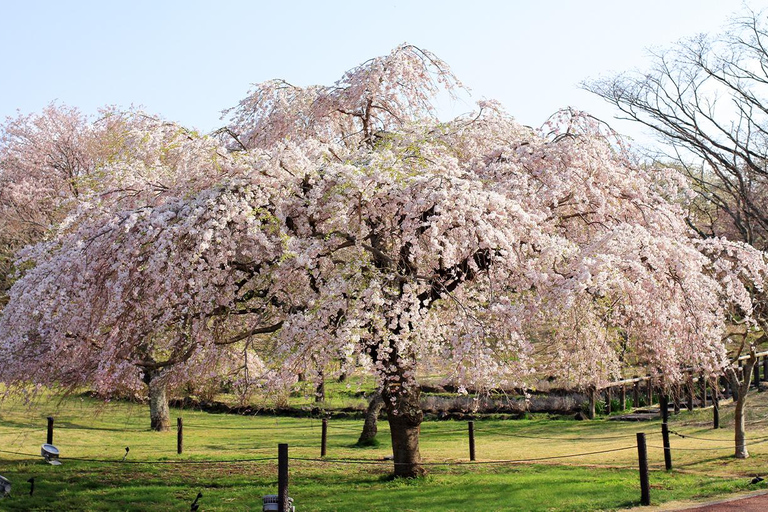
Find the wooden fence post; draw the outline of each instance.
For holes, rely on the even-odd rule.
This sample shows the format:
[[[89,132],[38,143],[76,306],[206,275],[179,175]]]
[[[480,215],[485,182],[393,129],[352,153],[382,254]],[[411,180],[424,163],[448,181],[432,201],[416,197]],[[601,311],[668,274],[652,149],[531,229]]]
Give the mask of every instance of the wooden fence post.
[[[763,357],[763,379],[764,381],[768,381],[768,357],[764,356]]]
[[[719,406],[719,392],[718,377],[713,377],[712,391],[713,413],[713,429],[720,429]]]
[[[753,375],[754,385],[756,389],[759,389],[760,375],[760,365],[756,363],[753,368]]]
[[[621,400],[620,409],[622,411],[626,410],[626,384],[622,384],[621,386],[620,399]]]
[[[53,444],[54,417],[50,416],[48,417],[47,418],[47,432],[46,443],[49,444]]]
[[[681,389],[679,383],[676,383],[673,390],[674,413],[676,415],[680,413],[680,399]]]
[[[288,480],[289,476],[288,467],[288,444],[280,443],[282,444],[278,444],[278,512],[289,512],[288,497]]]
[[[177,417],[177,454],[183,454],[183,421],[182,417]]]
[[[654,402],[653,401],[653,389],[654,385],[652,376],[649,374],[648,376],[647,374],[646,388],[647,398],[646,403],[647,401],[647,406],[652,406]]]
[[[669,399],[666,390],[662,390],[659,399],[659,404],[662,421],[665,423],[668,421],[669,407]]]
[[[662,428],[663,444],[665,464],[665,469],[668,471],[672,469],[671,449],[670,445],[668,425],[666,422],[662,423]]]
[[[475,454],[475,448],[474,425],[474,421],[469,421],[468,424],[469,446],[470,461],[476,461]]]
[[[650,491],[648,473],[647,451],[645,433],[636,433],[637,443],[641,491],[641,505],[646,506],[650,505]]]
[[[633,388],[633,404],[634,408],[638,408],[640,405],[640,394],[639,390],[640,386],[639,380],[635,380]],[[637,379],[637,376],[635,376],[635,379]]]
[[[688,400],[687,407],[689,411],[693,411],[694,406],[695,394],[694,379],[692,371],[689,375],[687,386],[688,396]]]
[[[328,421],[327,417],[322,419],[321,436],[321,457],[325,457],[327,452],[327,437]]]

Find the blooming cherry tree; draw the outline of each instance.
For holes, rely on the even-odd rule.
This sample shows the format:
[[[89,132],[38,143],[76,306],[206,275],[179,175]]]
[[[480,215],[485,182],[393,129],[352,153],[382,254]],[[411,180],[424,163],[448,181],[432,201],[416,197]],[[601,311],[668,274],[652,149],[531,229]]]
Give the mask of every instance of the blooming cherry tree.
[[[460,87],[447,65],[428,52],[406,45],[351,70],[332,87],[297,88],[278,81],[260,85],[230,113],[232,123],[219,133],[225,149],[209,138],[189,137],[173,145],[175,157],[164,167],[130,161],[105,174],[105,184],[93,190],[113,190],[120,200],[85,202],[58,230],[56,236],[21,253],[23,276],[15,283],[1,321],[0,380],[9,383],[90,384],[101,390],[149,385],[154,427],[167,427],[165,387],[197,377],[211,377],[256,353],[264,367],[254,369],[271,385],[292,385],[298,373],[311,373],[341,359],[344,372],[360,364],[379,380],[391,430],[396,476],[417,476],[423,472],[418,442],[422,416],[418,376],[425,369],[472,387],[527,386],[555,365],[566,368],[566,380],[579,386],[598,385],[618,375],[621,360],[648,365],[674,382],[685,365],[715,373],[727,363],[722,337],[731,299],[749,312],[749,297],[727,284],[733,268],[715,277],[712,262],[692,238],[678,202],[688,191],[673,171],[637,168],[589,116],[565,111],[544,135],[519,125],[494,102],[481,102],[478,112],[443,123],[435,117],[430,100],[439,87]],[[158,196],[144,186],[126,195],[114,180],[155,184],[146,174],[166,176]]]

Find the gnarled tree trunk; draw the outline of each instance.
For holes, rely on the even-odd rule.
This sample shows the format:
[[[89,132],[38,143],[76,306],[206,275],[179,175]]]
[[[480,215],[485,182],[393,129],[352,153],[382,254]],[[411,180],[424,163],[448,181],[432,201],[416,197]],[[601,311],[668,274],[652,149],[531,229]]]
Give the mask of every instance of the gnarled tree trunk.
[[[381,392],[376,392],[372,396],[367,409],[363,429],[357,443],[360,446],[372,445],[377,434],[377,420],[380,412],[384,405]]]
[[[387,413],[390,427],[394,460],[394,477],[413,478],[422,476],[427,473],[421,463],[419,448],[420,425],[423,420],[423,413],[420,406],[420,388],[416,386],[406,387],[399,385],[392,384],[383,390],[382,396]]]
[[[151,429],[157,431],[166,431],[170,430],[170,414],[166,389],[166,383],[163,377],[163,372],[155,370],[146,370],[144,380],[149,389]]]

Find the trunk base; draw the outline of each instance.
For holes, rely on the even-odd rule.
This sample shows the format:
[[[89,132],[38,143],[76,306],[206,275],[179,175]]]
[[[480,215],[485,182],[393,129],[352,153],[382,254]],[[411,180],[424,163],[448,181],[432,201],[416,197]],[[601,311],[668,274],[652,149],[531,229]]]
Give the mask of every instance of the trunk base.
[[[376,440],[377,430],[378,432],[377,425],[378,416],[384,404],[381,394],[377,392],[372,397],[366,412],[365,420],[362,432],[355,446],[361,447],[366,446],[378,446],[379,442]]]
[[[169,409],[165,383],[159,374],[154,374],[150,376],[148,385],[149,389],[151,430],[162,432],[169,431],[171,426]]]
[[[421,464],[419,445],[420,424],[423,417],[421,410],[411,410],[416,414],[402,415],[401,411],[397,414],[388,408],[388,417],[391,433],[394,462],[394,478],[418,478],[426,475],[427,471]]]

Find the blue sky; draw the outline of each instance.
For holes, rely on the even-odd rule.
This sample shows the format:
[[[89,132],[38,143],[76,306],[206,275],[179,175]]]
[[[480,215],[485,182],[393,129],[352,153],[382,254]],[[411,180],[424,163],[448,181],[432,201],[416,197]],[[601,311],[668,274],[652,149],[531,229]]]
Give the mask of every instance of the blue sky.
[[[737,0],[613,0],[481,1],[426,1],[382,0],[375,2],[331,1],[120,1],[70,1],[0,0],[0,118],[20,112],[35,112],[53,100],[93,113],[102,105],[142,105],[149,111],[207,132],[219,126],[220,111],[244,97],[251,83],[279,77],[300,85],[333,83],[346,70],[405,41],[430,50],[450,64],[457,76],[471,88],[474,98],[497,98],[521,123],[538,126],[559,107],[575,106],[610,121],[613,110],[578,86],[580,80],[647,65],[647,47],[662,47],[684,37],[717,30],[743,3]],[[768,0],[754,0],[746,3],[757,10],[768,6]],[[455,106],[458,111],[471,111],[471,104]],[[632,132],[632,128],[612,122],[619,130]]]

